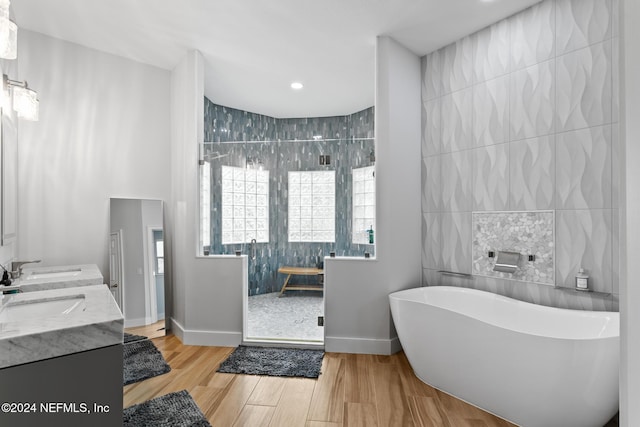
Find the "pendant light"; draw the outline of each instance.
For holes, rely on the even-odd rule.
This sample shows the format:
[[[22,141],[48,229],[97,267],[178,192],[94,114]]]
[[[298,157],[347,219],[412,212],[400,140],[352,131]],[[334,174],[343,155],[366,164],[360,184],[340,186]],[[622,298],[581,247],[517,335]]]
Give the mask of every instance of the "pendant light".
[[[0,0],[0,58],[9,59],[16,59],[17,55],[17,25],[10,20],[9,13],[10,0]]]

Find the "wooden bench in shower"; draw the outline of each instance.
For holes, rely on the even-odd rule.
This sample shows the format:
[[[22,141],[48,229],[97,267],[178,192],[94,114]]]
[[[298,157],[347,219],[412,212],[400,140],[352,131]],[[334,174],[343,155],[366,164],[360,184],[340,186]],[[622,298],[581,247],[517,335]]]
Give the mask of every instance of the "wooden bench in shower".
[[[280,298],[286,290],[323,291],[323,270],[321,269],[309,267],[299,267],[283,266],[278,269],[278,272],[287,275],[279,295]],[[318,276],[318,284],[291,284],[289,281],[292,275],[311,276]]]

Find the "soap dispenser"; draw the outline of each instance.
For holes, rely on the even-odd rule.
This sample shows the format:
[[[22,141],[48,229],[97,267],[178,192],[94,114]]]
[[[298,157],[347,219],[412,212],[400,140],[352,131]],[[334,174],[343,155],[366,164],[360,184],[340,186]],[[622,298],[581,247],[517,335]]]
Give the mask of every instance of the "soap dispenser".
[[[8,271],[2,266],[0,264],[0,267],[2,267],[3,271],[2,279],[0,281],[0,285],[8,286],[11,285],[12,281],[9,277]]]
[[[575,284],[576,290],[585,291],[589,291],[588,281],[589,277],[585,272],[583,268],[580,268],[578,273],[576,274],[575,279]]]

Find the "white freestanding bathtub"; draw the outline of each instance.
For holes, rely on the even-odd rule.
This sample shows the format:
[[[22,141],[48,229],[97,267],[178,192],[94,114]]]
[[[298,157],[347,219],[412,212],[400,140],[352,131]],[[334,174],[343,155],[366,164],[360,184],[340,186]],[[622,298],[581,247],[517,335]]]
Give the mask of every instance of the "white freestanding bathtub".
[[[391,311],[402,347],[417,377],[430,385],[521,426],[562,427],[601,427],[618,412],[619,356],[619,313],[584,311],[552,308],[528,303],[491,293],[472,289],[440,286],[404,290],[389,295]]]

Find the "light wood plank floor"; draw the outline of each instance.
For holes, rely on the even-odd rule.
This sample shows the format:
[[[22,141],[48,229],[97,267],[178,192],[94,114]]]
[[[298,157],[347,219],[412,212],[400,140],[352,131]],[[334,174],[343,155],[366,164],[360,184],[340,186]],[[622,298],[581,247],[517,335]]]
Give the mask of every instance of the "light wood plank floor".
[[[124,387],[124,407],[175,391],[187,389],[213,426],[237,426],[328,427],[347,426],[379,427],[396,426],[409,427],[430,426],[471,427],[514,426],[507,422],[426,385],[416,378],[403,353],[385,356],[326,353],[323,362],[322,373],[318,379],[288,378],[217,373],[218,365],[234,350],[230,347],[185,346],[173,335],[152,339],[172,368],[169,373]]]
[[[132,334],[145,336],[149,338],[153,338],[160,337],[165,335],[165,320],[163,319],[148,325],[143,326],[126,328],[125,331]]]

